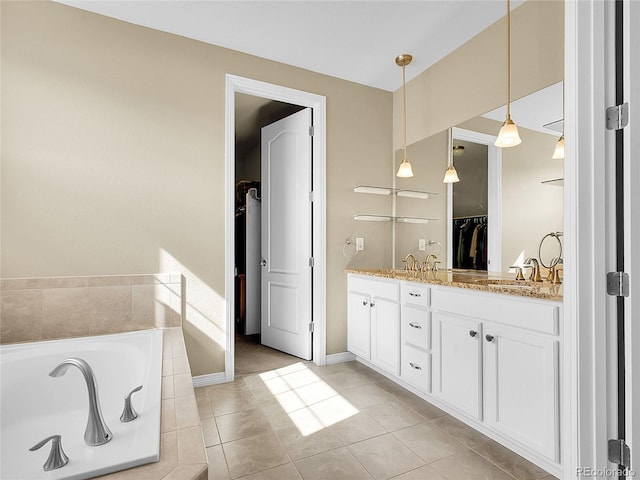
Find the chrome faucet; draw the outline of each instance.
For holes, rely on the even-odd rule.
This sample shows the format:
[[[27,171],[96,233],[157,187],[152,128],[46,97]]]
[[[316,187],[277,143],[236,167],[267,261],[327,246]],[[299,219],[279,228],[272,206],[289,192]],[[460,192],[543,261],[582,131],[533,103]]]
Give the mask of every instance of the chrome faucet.
[[[70,366],[76,366],[82,373],[87,385],[89,400],[89,410],[87,424],[85,431],[84,438],[85,442],[91,446],[96,446],[104,444],[108,442],[112,439],[112,433],[104,421],[100,407],[95,376],[93,371],[87,362],[78,358],[70,358],[65,360],[61,363],[48,374],[52,377],[58,377],[64,375]]]
[[[530,281],[538,282],[542,282],[540,274],[540,268],[538,260],[534,257],[529,257],[525,262],[524,268],[531,268],[532,271],[529,277]]]

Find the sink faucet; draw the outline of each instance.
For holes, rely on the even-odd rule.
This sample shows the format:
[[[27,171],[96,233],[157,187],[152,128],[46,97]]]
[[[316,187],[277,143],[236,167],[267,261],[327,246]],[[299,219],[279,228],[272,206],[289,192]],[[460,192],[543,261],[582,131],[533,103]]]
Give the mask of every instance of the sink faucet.
[[[436,265],[437,260],[437,256],[435,254],[431,253],[425,258],[425,259],[423,263],[423,268],[427,271],[433,271]]]
[[[87,386],[89,399],[89,413],[84,438],[86,443],[91,446],[96,446],[104,444],[108,442],[112,439],[112,433],[104,421],[100,407],[95,376],[92,369],[86,361],[78,358],[70,358],[65,360],[52,370],[49,374],[52,377],[58,377],[64,375],[70,366],[75,366],[80,370],[84,377]]]
[[[408,272],[414,270],[415,270],[416,264],[417,262],[414,256],[415,255],[413,255],[409,253],[404,257],[403,262],[405,265],[404,269]],[[411,262],[408,261],[411,260]]]
[[[538,282],[542,282],[540,274],[540,268],[538,260],[534,257],[530,257],[525,261],[525,265],[523,267],[532,269],[529,279],[531,281]]]

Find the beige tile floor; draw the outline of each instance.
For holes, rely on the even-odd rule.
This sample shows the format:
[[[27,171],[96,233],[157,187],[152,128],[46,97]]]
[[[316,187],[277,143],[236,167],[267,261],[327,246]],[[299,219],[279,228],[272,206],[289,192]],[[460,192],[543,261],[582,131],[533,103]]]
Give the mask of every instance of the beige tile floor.
[[[236,381],[229,383],[195,389],[207,450],[210,480],[241,479],[252,480],[347,480],[370,479],[437,480],[479,479],[494,480],[553,480],[546,472],[363,365],[352,362],[321,367],[272,350],[264,351],[244,345],[242,354],[254,359],[235,360],[244,373],[236,373]]]

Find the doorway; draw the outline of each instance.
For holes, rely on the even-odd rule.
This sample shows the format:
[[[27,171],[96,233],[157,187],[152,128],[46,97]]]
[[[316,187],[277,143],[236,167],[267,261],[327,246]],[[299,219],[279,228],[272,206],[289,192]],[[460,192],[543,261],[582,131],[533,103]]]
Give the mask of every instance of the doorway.
[[[225,270],[226,336],[225,375],[226,381],[233,381],[235,369],[235,335],[247,332],[248,308],[249,303],[238,301],[243,293],[247,295],[247,269],[249,265],[245,258],[241,268],[245,269],[245,277],[242,281],[236,273],[238,246],[244,234],[236,232],[237,197],[246,196],[251,189],[253,198],[259,197],[261,188],[255,162],[236,168],[236,157],[246,155],[248,147],[236,143],[238,123],[236,117],[238,111],[236,103],[255,102],[264,106],[262,123],[269,123],[304,108],[309,108],[313,127],[309,134],[313,135],[311,179],[311,188],[309,192],[311,224],[311,256],[309,260],[311,275],[311,288],[313,292],[311,310],[313,333],[312,349],[314,363],[324,365],[326,356],[325,345],[325,217],[325,97],[227,74],[226,103],[226,172],[227,184],[226,229],[226,265]],[[248,178],[238,186],[238,174]]]

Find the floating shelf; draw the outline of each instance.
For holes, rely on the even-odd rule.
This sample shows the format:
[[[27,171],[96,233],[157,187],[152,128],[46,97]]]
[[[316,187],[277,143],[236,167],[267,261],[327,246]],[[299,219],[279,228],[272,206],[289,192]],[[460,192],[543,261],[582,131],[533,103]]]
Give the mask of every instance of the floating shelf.
[[[399,197],[405,197],[423,199],[427,199],[432,196],[436,196],[438,194],[429,192],[405,189],[399,189],[387,187],[369,186],[364,185],[355,187],[354,188],[354,193],[361,193],[383,195],[389,195],[394,194]]]
[[[395,220],[397,222],[402,223],[425,224],[435,220],[435,219],[426,218],[418,217],[397,217],[389,215],[377,215],[364,214],[360,215],[355,215],[353,220],[361,221],[386,222]]]
[[[543,184],[555,186],[559,186],[563,187],[564,185],[564,178],[560,178],[556,179],[553,179],[540,182]]]

